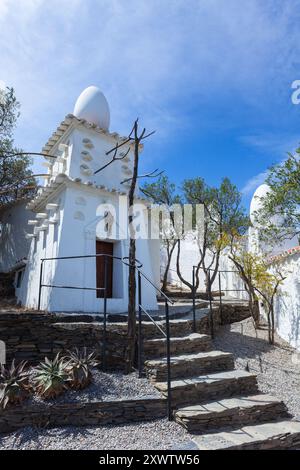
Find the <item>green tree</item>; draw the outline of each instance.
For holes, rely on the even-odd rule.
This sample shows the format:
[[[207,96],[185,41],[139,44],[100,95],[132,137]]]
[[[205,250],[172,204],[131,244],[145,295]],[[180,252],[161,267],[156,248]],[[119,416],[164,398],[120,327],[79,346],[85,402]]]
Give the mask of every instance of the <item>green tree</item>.
[[[270,344],[274,344],[275,325],[274,310],[274,305],[275,297],[279,292],[280,287],[285,279],[283,271],[279,269],[278,265],[273,263],[272,267],[264,255],[259,255],[249,252],[242,237],[233,237],[229,257],[237,269],[239,275],[243,282],[249,297],[249,309],[257,329],[260,325],[259,307],[258,300],[262,302],[266,316],[268,325],[268,338]]]
[[[297,236],[300,244],[300,148],[298,148],[294,154],[288,152],[288,157],[283,163],[270,167],[266,182],[272,190],[262,199],[262,207],[260,211],[255,214],[257,220],[264,228],[261,232],[261,238],[266,241],[272,246],[281,242],[286,239],[291,239]]]
[[[0,90],[0,206],[15,199],[20,196],[31,195],[35,192],[36,186],[34,179],[31,177],[32,173],[30,169],[31,159],[26,155],[20,155],[21,150],[14,147],[13,134],[19,114],[20,105],[16,98],[15,93],[13,88],[7,88],[4,90]]]
[[[249,221],[241,204],[241,195],[236,187],[228,178],[224,178],[219,187],[209,187],[202,178],[186,179],[182,186],[185,202],[192,204],[203,204],[204,208],[204,226],[202,229],[202,236],[198,238],[199,230],[195,231],[199,252],[199,258],[195,264],[196,268],[195,272],[196,276],[196,290],[199,286],[199,273],[201,268],[204,272],[206,280],[206,294],[211,297],[211,287],[217,275],[219,269],[221,253],[228,246],[229,242],[228,234],[235,233],[242,235],[249,226]],[[180,272],[180,241],[177,256],[177,267],[178,275],[182,282],[192,289],[191,284],[184,280]]]

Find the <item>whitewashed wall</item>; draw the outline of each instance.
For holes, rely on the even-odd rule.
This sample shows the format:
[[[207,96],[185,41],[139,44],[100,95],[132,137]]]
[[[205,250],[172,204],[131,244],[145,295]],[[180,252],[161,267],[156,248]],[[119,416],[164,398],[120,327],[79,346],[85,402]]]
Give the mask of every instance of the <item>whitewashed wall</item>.
[[[54,213],[58,217],[59,223],[55,224],[49,224],[48,230],[37,233],[37,237],[31,240],[28,257],[28,261],[20,288],[16,290],[16,295],[19,302],[23,305],[29,308],[37,308],[38,302],[40,276],[41,258],[52,257],[56,257],[58,252],[58,248],[61,235],[61,231],[64,213],[65,196],[64,191],[55,195],[51,201],[53,203],[58,204],[58,208]],[[51,280],[51,270],[47,267],[45,270],[44,282],[46,283]],[[44,291],[44,305],[47,305],[48,294]],[[31,219],[35,219],[36,214],[32,213]],[[32,232],[36,231],[36,228],[31,228]],[[30,231],[29,227],[27,227],[27,231]],[[44,207],[41,209],[47,211]]]
[[[192,267],[198,263],[200,258],[199,251],[196,241],[191,237],[181,241],[180,260],[181,272],[184,279],[191,283],[192,283]],[[221,290],[229,289],[231,292],[226,293],[226,295],[237,298],[243,299],[247,298],[247,294],[243,291],[241,291],[244,287],[240,277],[235,273],[221,273]],[[176,266],[177,252],[178,252],[176,247],[173,254],[168,277],[168,282],[181,288],[186,289],[188,288],[182,283],[177,274]],[[221,256],[219,270],[229,270],[236,271],[232,263],[228,258],[226,252]],[[161,276],[162,278],[165,268],[167,259],[165,246],[162,246],[161,251]],[[205,277],[202,270],[200,270],[200,282],[199,291],[205,291]],[[212,289],[218,291],[219,289],[218,275],[213,284]],[[211,255],[208,253],[206,257],[206,266],[211,262]]]
[[[279,267],[287,276],[281,288],[281,293],[276,297],[275,306],[275,324],[278,334],[292,346],[300,350],[300,252],[284,257],[280,262]]]
[[[49,227],[46,231],[40,232],[37,238],[32,241],[30,252],[30,258],[22,285],[17,293],[20,301],[28,307],[36,308],[38,301],[39,282],[41,258],[84,255],[94,255],[99,217],[96,216],[98,206],[103,203],[113,205],[118,208],[118,194],[113,194],[80,184],[69,182],[62,192],[50,201],[59,205],[59,224]],[[96,287],[96,265],[95,258],[87,258],[74,260],[44,261],[43,284],[63,285],[81,287]],[[87,291],[49,288],[43,287],[41,301],[41,308],[50,311],[87,312],[103,312],[103,299],[97,299],[95,291]],[[114,260],[113,298],[108,300],[108,309],[109,313],[126,312],[128,303],[127,281],[128,275],[128,268],[119,261]],[[147,240],[137,240],[137,257],[143,264],[142,270],[150,279],[155,280],[153,260],[157,245]],[[148,282],[143,280],[142,284],[143,292],[143,305],[148,309],[157,310],[156,292]],[[119,240],[112,238],[107,240],[115,244],[114,254],[121,257],[128,256],[128,240]]]

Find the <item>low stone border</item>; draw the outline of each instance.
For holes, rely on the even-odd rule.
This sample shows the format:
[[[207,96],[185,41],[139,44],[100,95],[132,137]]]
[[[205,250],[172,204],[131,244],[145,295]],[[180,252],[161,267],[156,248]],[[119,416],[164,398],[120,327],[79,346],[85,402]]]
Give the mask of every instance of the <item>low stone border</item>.
[[[146,398],[127,400],[121,400],[102,402],[89,402],[53,404],[47,406],[39,405],[34,405],[10,406],[5,409],[0,411],[0,433],[6,433],[14,431],[27,426],[47,427],[76,426],[95,426],[113,424],[122,424],[131,422],[144,421],[162,418],[167,416],[167,403],[165,398],[158,398],[146,397]]]
[[[59,352],[70,349],[86,347],[94,350],[101,357],[103,330],[103,325],[100,321],[92,322],[92,316],[86,315],[88,321],[83,321],[86,316],[77,317],[57,314],[29,313],[17,313],[1,312],[0,317],[0,340],[4,341],[6,346],[7,362],[10,363],[14,358],[17,362],[25,360],[34,365],[46,357],[52,358]],[[127,325],[125,321],[120,323],[108,323],[106,340],[107,364],[110,368],[123,368],[127,345]],[[216,331],[220,325],[243,320],[250,315],[248,306],[240,303],[223,303],[221,313],[218,304],[213,303],[213,310],[214,326]],[[192,320],[187,320],[185,311],[181,320],[171,322],[171,337],[181,336],[184,323],[185,334],[189,334],[192,330]],[[208,308],[206,313],[197,318],[196,324],[198,333],[210,333]],[[156,326],[150,322],[143,323],[143,335],[146,339],[158,336],[158,331]],[[197,313],[202,311],[197,309]],[[191,312],[188,317],[191,318]]]

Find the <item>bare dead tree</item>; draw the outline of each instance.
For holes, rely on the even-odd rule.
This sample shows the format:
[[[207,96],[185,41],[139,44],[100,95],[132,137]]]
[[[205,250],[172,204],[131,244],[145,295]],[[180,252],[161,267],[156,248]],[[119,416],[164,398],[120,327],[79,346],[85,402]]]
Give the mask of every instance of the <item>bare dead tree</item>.
[[[157,170],[145,175],[138,176],[140,147],[142,142],[147,138],[154,134],[155,131],[146,134],[145,127],[139,134],[139,126],[138,119],[136,119],[128,138],[110,150],[106,155],[113,154],[112,159],[105,165],[93,174],[97,174],[111,164],[118,160],[122,160],[129,153],[130,148],[122,155],[118,156],[119,149],[125,145],[133,145],[133,170],[132,177],[125,179],[122,183],[131,181],[128,196],[128,207],[129,243],[129,247],[128,262],[129,266],[128,285],[128,313],[127,336],[128,341],[125,359],[125,373],[131,373],[134,364],[136,345],[136,236],[133,221],[134,217],[133,210],[134,200],[137,182],[139,178],[153,177],[157,176]]]
[[[122,160],[127,156],[130,151],[130,147],[128,148],[126,152],[122,152],[122,155],[120,152],[119,156],[117,155],[120,148],[121,147],[127,143],[131,142],[130,141],[130,139],[126,139],[123,143],[119,144],[116,145],[116,147],[107,152],[106,155],[108,155],[113,152],[113,156],[112,159],[103,166],[93,173],[96,174],[100,172],[109,166],[114,162],[117,161]]]

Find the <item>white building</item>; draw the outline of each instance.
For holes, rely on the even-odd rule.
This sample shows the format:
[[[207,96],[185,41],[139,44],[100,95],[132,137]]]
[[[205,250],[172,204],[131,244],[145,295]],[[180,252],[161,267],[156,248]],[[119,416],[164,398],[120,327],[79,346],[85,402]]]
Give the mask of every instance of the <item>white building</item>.
[[[245,240],[247,250],[260,254],[265,254],[275,262],[286,277],[275,300],[275,326],[279,335],[294,347],[300,350],[300,249],[297,237],[283,241],[281,245],[269,247],[261,241],[259,234],[265,227],[258,224],[255,214],[261,209],[262,200],[270,190],[269,185],[263,184],[257,188],[252,198],[250,208],[250,216],[252,224]],[[198,262],[200,256],[198,246],[193,236],[187,237],[181,243],[180,267],[183,278],[192,284],[192,266]],[[229,296],[241,299],[247,300],[248,296],[244,289],[243,282],[235,272],[221,272],[221,289]],[[170,283],[182,288],[187,289],[177,276],[176,263],[177,250],[175,249],[172,257],[168,279]],[[236,271],[235,267],[224,251],[220,260],[220,271]],[[166,263],[166,251],[162,247],[162,274]],[[205,287],[205,279],[201,271],[199,289],[203,291]],[[211,289],[219,291],[218,276]],[[210,256],[209,252],[205,260],[208,265]],[[272,270],[272,262],[269,269]]]
[[[260,209],[262,202],[262,198],[266,196],[270,190],[269,185],[263,184],[256,189],[251,202],[250,211],[250,215],[253,226],[249,234],[249,249],[255,252],[262,253],[271,253],[272,257],[271,260],[270,269],[272,272],[272,263],[276,265],[285,277],[285,279],[275,300],[275,326],[279,335],[294,347],[300,350],[300,249],[297,237],[284,240],[281,245],[269,247],[259,242],[259,232],[265,228],[257,223],[255,215]],[[275,219],[272,223],[276,223]]]
[[[80,96],[75,104],[74,113],[67,115],[43,148],[42,152],[48,155],[45,159],[47,174],[44,186],[33,200],[27,204],[27,210],[32,213],[29,221],[22,211],[22,226],[18,230],[23,230],[23,223],[28,222],[27,233],[30,244],[22,281],[16,285],[17,300],[23,305],[30,308],[37,308],[39,303],[40,284],[46,285],[41,289],[40,308],[47,311],[84,312],[99,312],[103,311],[104,263],[104,257],[49,260],[41,261],[46,258],[56,258],[93,255],[103,253],[107,253],[107,283],[108,309],[109,313],[126,312],[128,305],[128,290],[127,286],[128,268],[120,259],[128,256],[129,239],[127,235],[127,195],[130,183],[121,183],[132,175],[133,153],[131,144],[122,145],[116,156],[120,157],[130,150],[124,159],[115,161],[98,173],[93,173],[111,160],[112,155],[107,155],[108,151],[126,140],[117,133],[109,131],[110,112],[108,104],[104,96],[97,87],[88,87]],[[159,286],[159,242],[146,239],[138,239],[136,257],[143,264],[142,271]],[[143,307],[153,310],[157,309],[156,292],[150,284],[143,279]],[[145,200],[137,198],[135,202],[139,204],[140,220],[137,230],[147,225],[147,205]],[[99,290],[80,290],[61,288],[65,286],[90,288]],[[1,243],[1,251],[6,250]],[[3,270],[8,269],[7,262]],[[23,247],[23,254],[28,247]]]
[[[6,204],[0,211],[0,273],[16,273],[17,283],[20,283],[22,274],[27,260],[27,256],[31,242],[27,239],[28,221],[33,215],[30,211],[26,210],[26,206],[29,201],[25,199],[20,199],[10,204]]]

